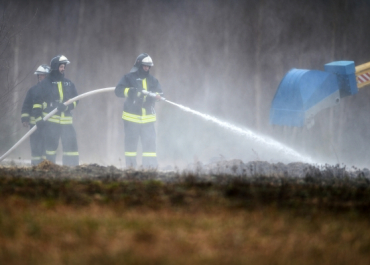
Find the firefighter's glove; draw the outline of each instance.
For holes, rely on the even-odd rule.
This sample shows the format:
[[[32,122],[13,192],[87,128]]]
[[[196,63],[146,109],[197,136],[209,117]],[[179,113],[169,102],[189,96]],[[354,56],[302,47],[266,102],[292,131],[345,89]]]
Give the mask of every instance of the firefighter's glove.
[[[128,96],[130,97],[134,97],[137,93],[137,88],[133,87],[130,87],[128,91]]]
[[[143,96],[141,92],[141,89],[135,87],[131,87],[129,90],[129,96],[134,97],[134,98],[137,97],[141,97]]]
[[[45,127],[46,123],[47,122],[42,119],[38,121],[37,120],[36,125],[38,129],[43,129]]]
[[[21,117],[21,122],[24,123],[29,123],[30,119],[29,115],[27,113],[27,116]]]
[[[138,98],[143,99],[145,95],[139,90],[138,89],[137,97],[140,97]]]
[[[68,106],[67,106],[62,103],[57,103],[57,107],[58,111],[63,112],[67,110],[68,108]]]

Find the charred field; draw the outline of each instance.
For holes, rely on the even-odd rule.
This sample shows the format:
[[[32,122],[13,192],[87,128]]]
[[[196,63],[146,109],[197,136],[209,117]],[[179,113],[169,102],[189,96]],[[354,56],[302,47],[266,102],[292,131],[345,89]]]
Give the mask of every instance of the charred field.
[[[45,161],[36,167],[0,166],[0,263],[6,264],[213,264],[370,264],[370,178],[365,170],[350,171],[337,167],[319,169],[312,167],[301,171],[301,177],[291,177],[297,165],[290,165],[275,175],[257,173],[266,171],[268,165],[259,164],[260,170],[251,176],[247,171],[237,171],[243,167],[234,160],[230,165],[231,171],[222,170],[229,167],[219,164],[210,171],[196,165],[189,171],[122,170],[112,166],[85,165],[72,168],[60,166]],[[283,165],[270,165],[270,168],[281,169]]]

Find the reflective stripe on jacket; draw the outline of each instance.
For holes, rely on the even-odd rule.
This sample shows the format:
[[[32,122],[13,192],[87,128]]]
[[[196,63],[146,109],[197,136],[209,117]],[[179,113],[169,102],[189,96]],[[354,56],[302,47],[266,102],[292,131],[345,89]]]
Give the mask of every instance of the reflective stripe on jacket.
[[[77,91],[73,83],[69,80],[65,78],[61,81],[52,81],[49,75],[43,81],[39,83],[37,90],[37,95],[33,107],[33,114],[35,117],[36,122],[44,117],[58,106],[58,103],[63,103],[72,98],[78,96]],[[71,111],[77,106],[78,100],[68,105],[67,111],[62,112],[58,112],[47,120],[50,122],[61,124],[72,124],[73,120]]]
[[[161,87],[158,80],[149,74],[146,78],[142,79],[139,77],[138,72],[132,72],[122,77],[122,78],[116,87],[115,92],[116,96],[125,98],[124,106],[123,108],[122,119],[132,122],[139,123],[147,123],[156,121],[155,104],[156,99],[152,97],[144,95],[140,91],[145,90],[158,94],[163,95]]]
[[[32,111],[34,103],[35,96],[37,88],[37,85],[35,85],[28,90],[22,106],[21,115],[21,122],[28,122],[31,124],[35,124],[35,119],[33,115],[32,116]]]

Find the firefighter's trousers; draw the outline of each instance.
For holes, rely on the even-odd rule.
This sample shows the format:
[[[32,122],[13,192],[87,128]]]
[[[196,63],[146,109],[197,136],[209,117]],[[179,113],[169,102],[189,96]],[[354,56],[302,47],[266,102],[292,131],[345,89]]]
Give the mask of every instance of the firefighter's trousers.
[[[125,135],[124,139],[125,149],[125,153],[126,167],[137,167],[137,150],[139,139],[140,139],[142,147],[142,166],[145,168],[157,168],[156,141],[156,137],[155,126],[154,122],[146,123],[142,124],[128,121],[124,120],[124,131]]]
[[[61,139],[63,150],[63,157],[62,159],[63,165],[71,166],[75,166],[79,165],[79,155],[76,134],[73,124],[60,124],[52,122],[47,122],[44,132],[45,140],[45,147],[46,159],[54,163],[55,163],[56,159],[56,155],[59,142],[59,139]]]
[[[31,158],[31,164],[33,165],[37,165],[45,159],[44,144],[43,130],[41,129],[37,129],[34,133],[30,135]],[[31,129],[33,126],[35,125],[31,125]]]

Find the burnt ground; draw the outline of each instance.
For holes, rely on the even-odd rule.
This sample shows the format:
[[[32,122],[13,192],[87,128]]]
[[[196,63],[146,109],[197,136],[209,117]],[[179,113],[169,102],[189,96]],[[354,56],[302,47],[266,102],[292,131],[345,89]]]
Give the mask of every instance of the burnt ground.
[[[360,179],[365,181],[370,180],[370,170],[366,168],[361,169],[353,167],[348,169],[346,166],[334,165],[315,165],[298,162],[286,164],[280,163],[271,163],[263,161],[253,161],[245,163],[237,159],[224,161],[207,164],[198,163],[190,164],[182,170],[176,168],[169,170],[145,169],[141,168],[133,169],[120,169],[114,166],[103,166],[96,164],[87,164],[74,167],[61,166],[47,161],[43,162],[37,166],[17,164],[13,161],[0,164],[0,172],[3,174],[9,174],[13,176],[22,177],[58,179],[74,179],[79,180],[83,179],[98,180],[157,180],[165,182],[180,182],[191,176],[199,181],[220,183],[221,182],[237,180],[249,181],[261,179],[261,177],[267,178],[274,182],[279,182],[284,179],[293,182],[300,183],[308,178],[314,179],[320,182],[335,182],[346,181],[355,182]]]
[[[367,216],[370,205],[370,178],[368,169],[348,169],[338,166],[324,166],[320,167],[301,163],[293,163],[288,165],[254,161],[246,164],[238,160],[233,160],[206,165],[196,164],[188,166],[187,170],[181,171],[164,171],[137,169],[119,169],[113,166],[106,167],[94,164],[71,167],[61,166],[45,161],[37,166],[15,166],[9,165],[0,167],[0,196],[18,196],[30,198],[49,196],[68,201],[72,198],[75,203],[93,200],[97,195],[105,200],[116,200],[124,195],[128,198],[134,198],[135,203],[148,204],[152,203],[153,194],[165,195],[164,200],[184,202],[195,196],[191,190],[195,189],[197,196],[203,197],[214,193],[234,204],[249,207],[257,205],[276,205],[280,207],[298,210],[305,209],[311,211],[318,209],[328,209],[336,211],[349,211],[355,210]]]

